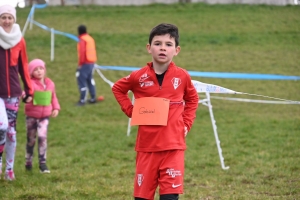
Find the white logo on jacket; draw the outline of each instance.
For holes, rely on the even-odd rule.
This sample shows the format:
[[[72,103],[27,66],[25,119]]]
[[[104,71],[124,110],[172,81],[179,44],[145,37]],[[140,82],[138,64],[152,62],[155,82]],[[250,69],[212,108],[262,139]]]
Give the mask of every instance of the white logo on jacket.
[[[124,78],[127,80],[130,78],[130,75],[129,75]]]
[[[144,87],[145,86],[146,87],[155,85],[154,84],[154,82],[152,81],[148,81],[144,82],[140,82],[140,87]]]
[[[171,81],[175,90],[177,89],[177,88],[181,83],[181,79],[179,78],[174,77]]]
[[[148,73],[143,74],[139,79],[139,82],[144,82],[147,78],[151,77],[146,74]]]
[[[146,73],[142,75],[139,79],[139,81],[140,87],[144,87],[145,86],[146,87],[155,85],[154,84],[154,82],[152,81],[144,81],[150,77],[150,75],[149,77]]]

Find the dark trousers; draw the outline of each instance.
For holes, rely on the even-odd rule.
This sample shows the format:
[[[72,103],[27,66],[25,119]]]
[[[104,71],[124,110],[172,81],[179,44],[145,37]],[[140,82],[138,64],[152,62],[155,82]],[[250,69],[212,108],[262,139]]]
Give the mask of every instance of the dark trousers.
[[[91,99],[95,99],[96,97],[96,93],[95,82],[93,78],[93,74],[94,64],[84,64],[79,68],[77,70],[77,74],[76,72],[78,87],[79,87],[80,97],[80,101],[83,102],[85,101],[86,93],[88,88]]]

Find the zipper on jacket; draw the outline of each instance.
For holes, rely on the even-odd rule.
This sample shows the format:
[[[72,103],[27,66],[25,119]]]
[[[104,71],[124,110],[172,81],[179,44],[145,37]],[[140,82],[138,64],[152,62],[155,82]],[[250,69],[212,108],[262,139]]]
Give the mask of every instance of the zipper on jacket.
[[[39,85],[40,83],[43,89],[43,91],[47,91],[47,87],[45,79],[45,76],[44,78],[44,83],[41,83],[39,80],[38,83]],[[47,106],[42,106],[42,112],[41,116],[44,116],[45,107]],[[52,104],[52,101],[51,102]]]
[[[159,90],[162,90],[162,87],[163,81],[165,77],[165,74],[164,77],[162,81],[162,82],[161,86],[158,80],[154,69],[152,65],[152,73],[154,74],[156,82],[157,82],[159,86]],[[167,73],[168,68],[167,70],[163,73]]]
[[[7,84],[8,98],[10,98],[10,88],[9,73],[9,65],[8,54],[8,50],[6,50],[6,70]]]

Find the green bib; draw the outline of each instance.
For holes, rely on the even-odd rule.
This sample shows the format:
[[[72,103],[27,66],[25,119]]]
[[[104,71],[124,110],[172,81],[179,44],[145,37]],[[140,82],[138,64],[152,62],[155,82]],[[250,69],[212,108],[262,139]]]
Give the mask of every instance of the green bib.
[[[33,105],[47,106],[51,104],[52,95],[51,91],[35,91],[34,94],[33,101]]]

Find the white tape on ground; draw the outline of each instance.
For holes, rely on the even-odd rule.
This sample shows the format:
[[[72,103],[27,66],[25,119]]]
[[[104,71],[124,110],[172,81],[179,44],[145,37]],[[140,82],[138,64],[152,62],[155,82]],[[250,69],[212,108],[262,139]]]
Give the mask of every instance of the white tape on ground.
[[[114,84],[114,83],[109,80],[102,74],[101,70],[100,70],[96,68],[95,69],[99,75],[104,81],[110,85],[111,88]]]

